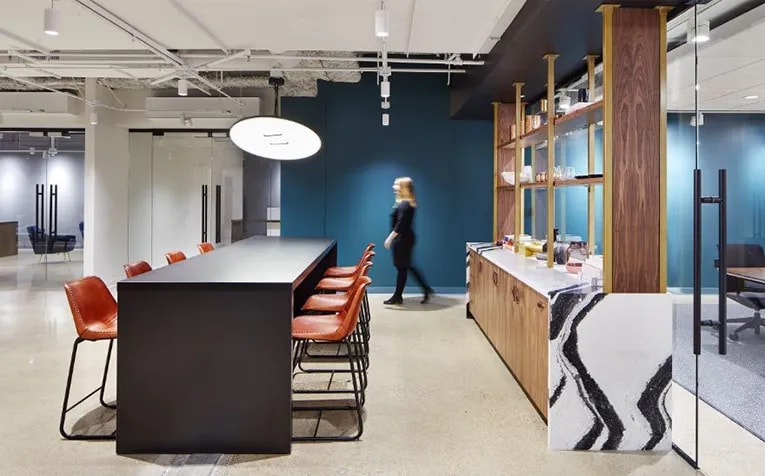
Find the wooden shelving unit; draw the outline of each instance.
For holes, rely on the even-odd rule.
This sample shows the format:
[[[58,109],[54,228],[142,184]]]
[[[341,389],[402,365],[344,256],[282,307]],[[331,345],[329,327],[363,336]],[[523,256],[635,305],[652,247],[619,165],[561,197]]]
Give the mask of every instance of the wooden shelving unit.
[[[593,178],[565,180],[558,180],[553,182],[553,188],[577,186],[585,186],[603,184],[603,177],[595,177]],[[548,186],[548,182],[534,182],[530,183],[522,183],[520,188],[545,188]]]
[[[590,241],[594,241],[595,231],[595,220],[594,216],[596,185],[604,185],[604,177],[525,183],[520,183],[520,175],[529,157],[528,149],[531,148],[531,167],[534,174],[545,171],[549,174],[556,165],[556,154],[560,154],[562,167],[566,164],[566,147],[557,147],[560,151],[556,153],[556,144],[566,141],[573,131],[584,131],[587,135],[587,174],[595,173],[595,130],[604,118],[604,102],[600,100],[583,106],[565,115],[555,117],[556,86],[554,82],[554,66],[557,55],[549,54],[544,57],[547,67],[547,83],[546,106],[529,108],[522,98],[523,83],[514,83],[516,100],[514,104],[496,104],[495,127],[495,174],[495,231],[498,237],[504,234],[534,234],[537,239],[552,235],[555,227],[559,225],[555,223],[556,188],[584,186],[588,189],[586,206],[588,211],[587,236]],[[530,120],[529,109],[548,116],[547,123],[519,137],[511,138],[511,129],[518,131]],[[546,190],[544,207],[547,218],[544,228],[535,225],[536,216],[534,209],[537,200],[544,200],[541,194],[536,193],[529,197],[522,192],[527,189]],[[595,88],[594,71],[595,57],[589,55],[586,59],[588,66],[587,95],[594,98]],[[515,186],[508,185],[501,177],[502,171],[515,173]],[[532,208],[532,230],[524,230],[529,204]],[[553,267],[552,246],[549,248],[547,265]]]

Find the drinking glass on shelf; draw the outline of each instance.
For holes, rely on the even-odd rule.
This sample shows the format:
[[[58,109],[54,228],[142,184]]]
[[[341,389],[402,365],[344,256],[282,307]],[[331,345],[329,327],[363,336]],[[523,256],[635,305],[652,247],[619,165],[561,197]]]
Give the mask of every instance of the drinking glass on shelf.
[[[565,168],[565,179],[569,180],[573,180],[574,179],[576,174],[575,172],[575,168],[570,166]]]

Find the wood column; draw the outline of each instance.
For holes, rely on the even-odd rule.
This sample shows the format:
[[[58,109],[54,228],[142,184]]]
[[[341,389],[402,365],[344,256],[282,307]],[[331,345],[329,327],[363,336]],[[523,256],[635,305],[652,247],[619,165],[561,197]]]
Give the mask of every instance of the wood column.
[[[495,104],[497,116],[496,122],[497,126],[497,138],[499,146],[496,150],[497,161],[496,174],[497,191],[495,211],[496,215],[496,227],[493,239],[500,239],[505,235],[513,234],[515,227],[514,223],[515,217],[515,198],[514,189],[509,187],[501,176],[501,172],[513,172],[515,165],[514,161],[515,153],[513,148],[505,146],[511,141],[511,127],[515,122],[515,105],[506,103]]]
[[[665,70],[666,52],[666,15],[658,9],[617,8],[605,5],[602,9],[604,22],[604,133],[605,197],[604,243],[606,291],[618,293],[661,293],[666,274],[666,265],[662,265],[666,236],[662,217],[666,185],[664,181],[666,154],[666,143],[662,138],[666,125],[662,120],[662,94],[666,81],[661,72]]]

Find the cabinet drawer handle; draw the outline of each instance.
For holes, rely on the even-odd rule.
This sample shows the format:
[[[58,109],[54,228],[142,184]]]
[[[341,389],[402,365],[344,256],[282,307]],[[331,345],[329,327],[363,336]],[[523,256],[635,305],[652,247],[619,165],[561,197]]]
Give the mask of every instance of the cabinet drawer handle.
[[[537,306],[539,309],[543,309],[544,308],[544,304],[540,301],[537,302]]]
[[[492,276],[493,284],[496,285],[498,284],[498,275],[497,271],[494,271]]]
[[[512,289],[512,294],[513,302],[517,304],[518,303],[520,302],[519,290],[517,286],[518,285],[514,285]]]
[[[482,272],[483,264],[483,263],[479,261],[478,263],[478,267],[477,267],[479,272]]]

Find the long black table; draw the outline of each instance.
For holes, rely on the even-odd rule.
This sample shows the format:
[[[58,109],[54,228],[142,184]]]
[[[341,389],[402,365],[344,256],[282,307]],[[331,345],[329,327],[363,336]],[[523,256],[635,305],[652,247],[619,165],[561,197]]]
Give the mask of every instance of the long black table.
[[[294,310],[300,307],[328,267],[336,265],[337,248],[335,240],[269,237],[254,237],[118,283],[119,323],[117,375],[117,453],[215,453],[286,454],[290,452],[292,427],[291,406],[291,321]]]

